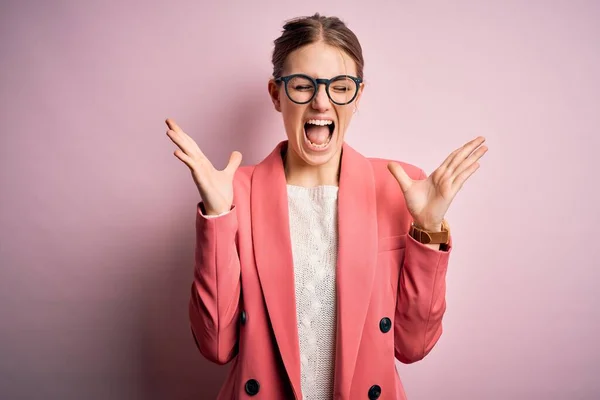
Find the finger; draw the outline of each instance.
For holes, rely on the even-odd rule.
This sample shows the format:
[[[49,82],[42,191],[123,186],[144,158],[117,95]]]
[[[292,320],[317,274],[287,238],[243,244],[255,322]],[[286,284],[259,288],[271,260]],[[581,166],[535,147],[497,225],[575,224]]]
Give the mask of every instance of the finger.
[[[446,158],[434,172],[432,175],[434,177],[437,175],[443,175],[447,167],[451,161],[455,156],[461,149],[461,148],[455,150],[446,157]]]
[[[168,130],[167,132],[167,136],[183,151],[187,154],[191,156],[193,152],[193,148],[190,145],[189,141],[187,140],[181,135],[176,131],[172,130]]]
[[[181,150],[179,149],[174,150],[174,155],[183,162],[191,169],[193,169],[195,165],[195,163],[193,159],[186,154]]]
[[[459,190],[464,184],[469,177],[479,169],[480,164],[476,162],[472,164],[465,170],[460,174],[457,177],[452,184],[454,190]]]
[[[181,137],[182,141],[189,141],[195,143],[193,139],[183,131],[175,121],[167,117],[166,122],[166,123],[172,131],[176,132],[177,135]]]
[[[412,185],[413,181],[404,170],[401,165],[395,162],[391,162],[387,164],[389,170],[399,183],[399,184],[404,194]]]
[[[175,121],[169,118],[167,118],[165,122],[169,128],[170,129],[177,132],[183,132],[183,130],[179,127]]]
[[[487,146],[481,146],[476,150],[466,159],[459,165],[456,168],[451,176],[451,180],[456,179],[458,175],[459,175],[472,165],[474,163],[478,161],[488,150]]]
[[[231,155],[228,164],[225,169],[226,172],[232,175],[233,175],[240,165],[242,160],[242,154],[237,151],[233,151]]]
[[[452,159],[451,159],[446,168],[450,174],[453,174],[455,169],[461,163],[477,148],[485,141],[484,137],[479,136],[467,143],[461,148],[459,150]]]
[[[202,161],[207,161],[206,157],[194,140],[184,133],[172,130],[168,130],[167,134],[172,141],[183,151],[192,158]]]
[[[440,168],[447,169],[455,158],[469,146],[471,145],[479,139],[482,137],[478,137],[468,142],[462,146],[454,150],[444,161],[441,165]]]

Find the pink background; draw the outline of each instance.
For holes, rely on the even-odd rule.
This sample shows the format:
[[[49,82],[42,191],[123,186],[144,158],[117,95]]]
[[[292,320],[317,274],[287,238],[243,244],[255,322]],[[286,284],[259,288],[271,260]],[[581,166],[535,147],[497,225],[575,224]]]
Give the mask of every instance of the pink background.
[[[600,144],[600,1],[467,1],[445,2],[388,1],[290,2],[261,0],[252,2],[142,1],[133,2],[3,1],[0,10],[0,115],[3,125],[0,140],[0,399],[209,399],[215,396],[226,369],[204,361],[195,348],[187,321],[187,303],[192,274],[195,205],[199,198],[187,168],[172,155],[174,147],[165,134],[164,118],[172,117],[194,137],[217,166],[223,167],[232,149],[244,153],[244,164],[260,161],[284,135],[279,114],[272,110],[266,91],[272,45],[285,19],[317,12],[340,15],[358,35],[365,50],[367,87],[360,109],[347,136],[348,142],[365,155],[399,159],[419,165],[429,173],[454,149],[476,135],[486,135],[490,149],[480,169],[459,194],[448,215],[456,243],[448,278],[448,305],[444,335],[432,353],[420,363],[399,367],[410,399],[600,399],[599,229],[597,152]]]

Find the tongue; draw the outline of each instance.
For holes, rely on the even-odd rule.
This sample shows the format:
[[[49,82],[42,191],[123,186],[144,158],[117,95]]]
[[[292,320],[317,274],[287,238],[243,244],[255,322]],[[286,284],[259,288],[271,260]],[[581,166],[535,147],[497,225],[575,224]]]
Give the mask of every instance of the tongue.
[[[308,139],[314,144],[324,144],[329,137],[330,133],[328,126],[320,126],[309,124],[305,126],[306,135]]]

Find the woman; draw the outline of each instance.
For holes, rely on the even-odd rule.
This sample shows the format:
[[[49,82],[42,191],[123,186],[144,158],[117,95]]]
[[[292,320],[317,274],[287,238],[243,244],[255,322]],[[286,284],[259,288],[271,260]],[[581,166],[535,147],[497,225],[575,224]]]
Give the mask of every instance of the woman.
[[[480,137],[453,152],[429,178],[421,169],[405,163],[365,158],[345,143],[343,138],[364,90],[362,49],[356,37],[339,19],[317,15],[287,22],[281,37],[276,40],[273,58],[274,74],[267,87],[275,109],[282,114],[287,137],[258,165],[240,167],[241,153],[233,152],[225,170],[216,170],[194,142],[171,120],[167,120],[169,137],[179,147],[174,154],[190,168],[201,197],[196,216],[197,244],[195,270],[189,311],[192,332],[201,354],[217,364],[233,363],[219,395],[220,399],[256,398],[271,399],[405,399],[405,394],[395,368],[395,358],[409,364],[426,356],[440,337],[445,306],[445,276],[452,245],[444,215],[457,192],[478,167],[478,160],[487,150]]]

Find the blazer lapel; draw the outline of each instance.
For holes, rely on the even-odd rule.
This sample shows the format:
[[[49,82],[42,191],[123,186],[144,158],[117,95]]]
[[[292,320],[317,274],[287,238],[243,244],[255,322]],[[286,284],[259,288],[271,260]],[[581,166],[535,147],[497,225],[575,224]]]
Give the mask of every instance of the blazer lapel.
[[[338,198],[338,262],[336,268],[337,309],[336,346],[335,366],[336,370],[334,386],[336,398],[349,398],[350,390],[373,283],[377,252],[377,223],[375,181],[370,161],[344,143],[341,164]],[[290,237],[286,182],[281,154],[286,141],[279,144],[267,158],[256,166],[252,178],[251,198],[252,228],[256,265],[271,324],[282,359],[296,397],[301,397],[300,377],[299,344],[297,329],[294,271]]]
[[[296,398],[301,398],[300,379],[299,344],[297,326],[294,273],[289,224],[287,189],[281,153],[286,141],[280,143],[269,156],[256,166],[252,176],[251,203],[252,232],[256,265],[268,313],[282,360],[290,380]]]
[[[377,222],[375,182],[371,162],[344,143],[341,164],[338,198],[338,262],[336,271],[337,277],[337,325],[335,391],[335,398],[349,398],[350,390],[362,334],[370,300],[374,277],[377,253]]]

